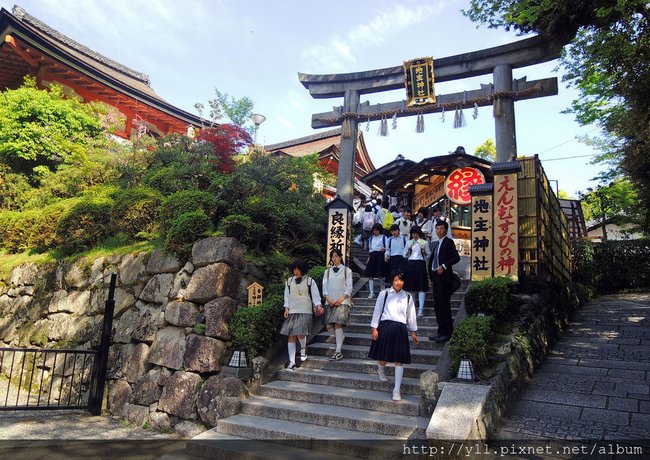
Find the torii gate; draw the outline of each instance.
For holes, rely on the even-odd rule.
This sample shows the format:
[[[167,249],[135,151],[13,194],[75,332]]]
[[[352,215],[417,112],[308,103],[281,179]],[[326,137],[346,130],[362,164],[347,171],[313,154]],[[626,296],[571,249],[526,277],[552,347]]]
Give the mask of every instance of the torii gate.
[[[526,78],[512,81],[512,69],[558,59],[563,44],[537,36],[513,43],[435,60],[435,81],[443,82],[493,73],[493,83],[472,91],[436,96],[436,103],[407,108],[405,101],[401,101],[371,105],[367,102],[360,104],[359,99],[362,94],[393,90],[405,87],[404,68],[400,66],[353,73],[316,75],[299,73],[299,79],[315,99],[344,97],[343,106],[335,107],[332,112],[312,114],[312,127],[316,128],[343,125],[340,148],[339,171],[337,181],[337,194],[348,204],[352,204],[356,144],[359,121],[376,120],[395,115],[399,117],[439,112],[444,109],[471,108],[475,104],[479,106],[495,105],[495,137],[498,163],[511,161],[517,157],[514,108],[514,101],[554,95],[558,93],[557,77],[526,82]]]

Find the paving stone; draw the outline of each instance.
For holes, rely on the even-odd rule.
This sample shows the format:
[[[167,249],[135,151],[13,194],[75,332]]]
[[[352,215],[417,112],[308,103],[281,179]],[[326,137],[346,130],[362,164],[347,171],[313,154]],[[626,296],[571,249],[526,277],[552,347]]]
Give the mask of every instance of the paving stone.
[[[552,403],[569,405],[582,407],[605,408],[607,398],[604,396],[587,395],[569,392],[560,392],[535,388],[531,388],[523,394],[522,399],[546,403]]]
[[[627,412],[589,408],[584,408],[581,417],[582,420],[588,420],[599,421],[615,425],[620,425],[627,426],[629,423],[630,414]]]
[[[638,411],[639,405],[639,401],[636,399],[621,398],[615,397],[609,397],[607,404],[607,409],[619,411],[635,412]]]
[[[616,385],[616,390],[621,391],[626,393],[626,395],[632,393],[645,395],[650,394],[650,386],[642,384],[618,383]]]
[[[647,430],[650,429],[650,414],[640,414],[632,414],[632,422],[631,424],[633,427],[640,428]],[[648,433],[646,430],[646,436],[647,438]]]

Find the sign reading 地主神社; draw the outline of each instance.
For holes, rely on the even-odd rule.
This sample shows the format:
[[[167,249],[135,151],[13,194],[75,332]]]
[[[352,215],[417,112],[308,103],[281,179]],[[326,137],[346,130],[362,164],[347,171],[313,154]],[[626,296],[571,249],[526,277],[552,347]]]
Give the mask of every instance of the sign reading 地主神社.
[[[479,280],[493,277],[493,203],[492,196],[493,184],[482,184],[482,185],[471,187],[472,207],[471,248],[472,273],[471,280]]]
[[[339,249],[343,253],[344,261],[350,260],[350,244],[348,244],[348,239],[351,234],[350,228],[351,220],[351,206],[338,196],[326,206],[328,210],[327,241],[326,265],[331,266],[330,253],[333,249]]]
[[[473,185],[485,184],[485,178],[482,172],[475,168],[469,167],[457,168],[448,175],[445,181],[445,192],[447,196],[452,202],[463,205],[468,205],[471,201],[469,187]]]
[[[415,106],[435,103],[436,99],[434,87],[434,82],[433,61],[432,57],[427,57],[404,61],[404,71],[405,83],[407,94],[407,106]]]
[[[518,213],[517,172],[520,168],[519,163],[515,161],[508,163],[495,164],[492,169],[494,173],[493,192],[494,239],[493,250],[494,276],[506,276],[518,280]]]

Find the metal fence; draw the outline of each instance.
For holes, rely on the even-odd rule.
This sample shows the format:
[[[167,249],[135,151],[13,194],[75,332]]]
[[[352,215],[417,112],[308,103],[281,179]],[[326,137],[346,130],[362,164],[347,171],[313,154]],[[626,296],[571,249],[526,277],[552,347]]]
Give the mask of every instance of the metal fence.
[[[102,405],[108,361],[108,356],[115,302],[114,298],[116,275],[111,274],[109,293],[105,306],[100,347],[95,350],[9,348],[0,348],[0,411],[21,410],[72,409],[87,409],[94,415],[100,415]]]

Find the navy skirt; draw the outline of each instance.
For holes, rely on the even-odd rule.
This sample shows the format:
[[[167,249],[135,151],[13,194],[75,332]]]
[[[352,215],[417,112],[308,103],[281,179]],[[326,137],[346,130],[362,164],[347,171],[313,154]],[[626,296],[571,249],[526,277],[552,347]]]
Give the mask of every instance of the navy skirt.
[[[374,360],[395,363],[410,364],[411,362],[408,330],[406,324],[394,321],[385,320],[380,322],[378,328],[379,337],[377,341],[372,341],[369,352],[368,357]]]
[[[386,263],[384,259],[384,252],[378,251],[374,251],[369,253],[369,261],[367,266],[365,272],[366,277],[373,278],[384,278],[386,275]]]
[[[406,265],[406,277],[404,289],[409,292],[420,292],[429,290],[428,279],[426,268],[426,264],[424,260],[407,260]]]
[[[389,258],[386,270],[386,281],[390,284],[392,283],[392,279],[390,279],[391,273],[396,272],[401,272],[405,273],[405,260],[403,256],[399,255],[394,255]]]

